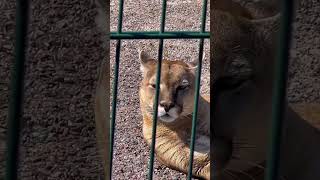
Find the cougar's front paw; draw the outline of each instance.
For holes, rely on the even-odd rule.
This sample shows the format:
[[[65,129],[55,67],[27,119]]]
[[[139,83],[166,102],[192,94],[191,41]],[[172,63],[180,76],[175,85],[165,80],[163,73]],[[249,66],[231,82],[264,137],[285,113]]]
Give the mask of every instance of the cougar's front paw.
[[[210,180],[210,162],[201,170],[201,174],[203,174],[203,176],[206,180]]]

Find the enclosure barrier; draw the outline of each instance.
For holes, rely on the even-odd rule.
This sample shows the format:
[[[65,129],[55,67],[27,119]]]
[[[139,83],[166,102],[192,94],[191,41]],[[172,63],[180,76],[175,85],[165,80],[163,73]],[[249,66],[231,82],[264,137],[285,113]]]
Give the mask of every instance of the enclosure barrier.
[[[27,39],[28,19],[28,15],[29,5],[28,0],[16,0],[16,33],[15,56],[15,60],[13,66],[11,77],[11,88],[10,93],[8,118],[7,145],[6,177],[7,180],[17,180],[17,171],[19,156],[19,147],[20,125],[22,113],[23,96],[24,78],[24,70],[25,58]]]
[[[280,149],[282,129],[283,120],[286,112],[285,106],[286,96],[286,91],[288,64],[290,44],[291,34],[291,25],[293,14],[293,8],[294,2],[291,0],[282,0],[281,6],[282,10],[281,22],[279,38],[279,43],[277,56],[275,66],[275,76],[273,93],[272,102],[272,122],[271,127],[269,151],[267,165],[266,180],[277,180],[279,177],[279,167]]]
[[[200,39],[199,50],[199,66],[197,70],[196,87],[196,93],[194,99],[194,110],[192,122],[192,136],[190,148],[190,163],[188,175],[188,179],[191,179],[192,171],[194,143],[195,137],[198,102],[203,49],[204,38],[210,38],[210,33],[205,31],[207,0],[203,0],[202,18],[201,23],[201,28],[199,32],[189,32],[185,31],[165,32],[166,0],[162,0],[162,10],[160,31],[156,32],[122,32],[123,5],[124,1],[120,0],[119,5],[118,27],[117,32],[111,32],[110,38],[117,41],[116,47],[115,74],[113,85],[113,99],[112,106],[110,139],[111,137],[110,155],[111,159],[110,164],[110,178],[111,180],[114,138],[116,113],[117,96],[121,41],[124,39],[159,39],[158,61],[156,85],[156,94],[154,106],[152,142],[150,155],[148,179],[151,180],[153,177],[153,171],[155,140],[157,117],[157,108],[159,93],[159,85],[161,73],[161,68],[163,45],[164,39]],[[11,81],[11,87],[10,102],[8,116],[8,128],[7,149],[8,147],[6,170],[6,180],[17,180],[18,156],[20,125],[22,110],[24,70],[28,20],[28,0],[17,0],[16,21],[16,33],[15,60],[12,72]],[[279,53],[277,59],[274,85],[275,85],[274,91],[272,115],[271,143],[269,152],[266,177],[267,180],[276,180],[279,174],[278,170],[280,143],[282,124],[286,91],[286,81],[288,66],[288,56],[291,33],[291,23],[293,11],[293,2],[289,0],[283,0],[283,16],[282,16]]]
[[[154,102],[153,126],[152,127],[152,140],[150,154],[149,168],[148,179],[151,180],[153,176],[154,154],[156,138],[155,140],[156,135],[157,113],[158,109],[157,109],[159,94],[159,86],[161,74],[161,67],[163,51],[163,43],[164,39],[200,39],[199,48],[199,60],[197,72],[196,83],[196,91],[194,99],[194,110],[192,122],[192,130],[190,148],[190,154],[188,179],[191,179],[192,175],[192,171],[193,157],[195,134],[196,130],[196,125],[195,121],[197,117],[198,101],[200,85],[200,79],[202,62],[204,41],[205,38],[210,38],[209,32],[205,32],[205,28],[207,5],[207,0],[203,0],[202,7],[201,27],[200,31],[196,32],[184,31],[165,31],[165,25],[166,13],[167,1],[165,0],[162,1],[162,11],[161,16],[160,31],[138,32],[122,32],[123,4],[123,0],[119,0],[119,4],[118,27],[117,32],[111,32],[110,38],[113,40],[117,40],[116,49],[115,65],[114,76],[115,76],[113,84],[113,96],[111,118],[111,132],[110,136],[111,138],[110,155],[111,159],[110,164],[110,180],[112,175],[112,160],[113,152],[115,123],[117,98],[118,78],[120,56],[121,40],[124,39],[159,39],[158,60],[157,68],[156,85],[156,92]]]

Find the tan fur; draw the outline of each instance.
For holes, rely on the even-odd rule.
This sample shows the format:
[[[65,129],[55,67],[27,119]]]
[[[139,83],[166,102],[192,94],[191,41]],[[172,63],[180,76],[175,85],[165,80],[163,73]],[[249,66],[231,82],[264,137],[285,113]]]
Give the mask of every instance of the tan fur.
[[[110,52],[109,35],[108,36],[110,29],[109,24],[109,20],[108,16],[110,10],[109,10],[107,1],[99,0],[95,0],[98,10],[98,14],[96,17],[96,21],[97,27],[101,30],[103,35],[102,39],[104,44],[103,45],[106,49],[105,53],[105,57],[102,61],[99,67],[98,75],[98,79],[96,89],[94,100],[94,108],[96,129],[96,133],[97,145],[102,162],[103,168],[103,173],[104,180],[110,180],[110,168],[109,170],[110,157],[109,153],[110,147],[110,108],[109,110],[110,104],[110,77],[109,56]]]
[[[99,152],[102,157],[102,164],[103,164],[105,180],[111,179],[109,177],[110,174],[108,164],[109,166],[110,158],[109,154],[110,144],[110,124],[108,121],[110,116],[109,107],[110,102],[108,89],[109,90],[110,89],[109,84],[109,77],[110,79],[109,70],[109,64],[106,60],[101,63],[99,77],[97,84],[95,99],[95,116],[96,130],[97,144],[100,152]]]
[[[162,123],[158,120],[157,135],[157,142],[156,147],[157,157],[163,164],[186,173],[188,168],[189,154],[189,145],[185,145],[187,141],[185,137],[190,136],[191,117],[185,117],[181,129],[176,126]],[[237,4],[232,5],[232,11],[229,10],[225,3],[231,3],[226,0],[222,3],[214,4],[210,6],[225,11],[229,11],[229,13],[223,13],[218,16],[214,12],[211,19],[212,25],[216,25],[222,31],[212,28],[211,32],[219,32],[213,34],[211,41],[218,44],[228,44],[235,40],[237,41],[242,40],[237,38],[248,34],[242,32],[240,26],[246,26],[251,28],[251,25],[248,26],[248,19],[257,19],[257,17],[267,17],[275,14],[272,12],[267,15],[263,14],[258,16],[257,13],[253,13],[248,10],[243,8]],[[108,152],[109,148],[109,123],[106,121],[109,116],[109,102],[109,67],[107,62],[103,62],[101,67],[95,100],[95,116],[98,146],[103,159],[105,179],[109,179],[109,170],[108,166],[110,159]],[[209,179],[210,169],[209,154],[201,155],[195,156],[194,169],[194,175]],[[320,122],[315,120],[320,118],[318,111],[319,105],[315,104],[310,107],[306,104],[293,105],[293,109],[306,119],[313,119],[309,122]],[[205,114],[209,114],[208,106],[209,102],[208,98],[201,97],[199,109],[204,111],[199,112],[198,131],[204,134],[211,130],[206,130],[200,127],[209,127],[207,123],[200,123],[205,119],[209,119]],[[300,122],[303,136],[297,143],[304,141],[308,142],[317,141],[316,137],[312,138],[312,133],[315,130],[302,122],[300,118],[296,117],[289,107],[289,117],[294,116],[294,121]],[[148,144],[150,144],[152,120],[151,116],[143,112],[143,116],[144,136]],[[264,34],[271,28],[267,28],[264,32],[260,30],[265,28],[263,22],[260,27],[258,25],[252,29],[253,33]],[[215,50],[225,50],[226,46],[215,47],[210,49],[217,54],[222,54],[226,52]],[[140,93],[142,110],[144,109],[145,101],[153,102],[152,98],[146,99]],[[292,164],[297,164],[300,166],[310,159],[303,157]],[[226,65],[217,62],[212,62],[212,66],[223,67]],[[261,65],[268,64],[272,64],[272,62],[263,62],[257,63]],[[218,21],[220,15],[226,23],[222,23]],[[314,155],[320,148],[314,145]],[[215,71],[216,75],[222,74],[220,69]],[[257,116],[252,109],[251,110],[251,117]],[[230,39],[222,39],[231,33]],[[193,100],[188,99],[188,103],[193,105]],[[270,24],[278,25],[275,23],[270,23],[265,27],[270,27]],[[269,42],[266,42],[265,47],[269,47]],[[306,176],[301,173],[303,178],[307,180]],[[265,139],[259,139],[265,143]],[[294,127],[301,127],[295,124]],[[222,32],[224,36],[219,36]],[[231,32],[225,32],[231,29]],[[297,154],[293,153],[293,157]],[[289,165],[292,162],[288,161]],[[258,85],[263,85],[263,83]]]
[[[176,101],[183,101],[184,106],[182,111],[187,113],[179,116],[174,122],[169,123],[163,122],[159,119],[157,124],[156,143],[155,150],[157,159],[163,164],[173,169],[187,173],[189,165],[190,145],[189,145],[191,133],[192,117],[191,113],[193,108],[194,88],[194,70],[190,70],[189,66],[185,63],[181,61],[173,61],[163,60],[163,61],[160,85],[160,101],[168,97],[171,91],[174,91],[175,85],[178,84],[183,76],[189,76],[190,88],[185,95],[177,98],[183,98]],[[210,112],[208,98],[206,99],[200,96],[199,105],[199,111],[197,123],[197,138],[201,136],[208,138],[207,147],[204,151],[197,152],[199,140],[196,140],[193,168],[193,176],[210,179],[209,134],[209,110]],[[140,104],[143,117],[143,135],[148,145],[150,145],[152,140],[152,115],[150,112],[153,106],[155,90],[149,87],[150,81],[155,75],[156,71],[156,61],[153,60],[146,63],[143,71],[144,77],[140,89]]]
[[[315,103],[301,103],[297,104],[291,104],[292,109],[299,114],[302,118],[306,120],[314,126],[320,129],[320,105]]]

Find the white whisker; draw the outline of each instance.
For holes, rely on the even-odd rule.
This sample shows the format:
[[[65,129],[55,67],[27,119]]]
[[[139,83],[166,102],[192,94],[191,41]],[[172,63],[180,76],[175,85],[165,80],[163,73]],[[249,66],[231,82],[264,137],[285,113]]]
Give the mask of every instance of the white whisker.
[[[265,167],[261,165],[250,161],[244,160],[239,157],[235,156],[232,156],[233,160],[237,160],[245,163],[252,166],[252,167],[256,167],[264,171],[267,169]],[[286,178],[282,176],[281,175],[280,179],[285,180],[286,180]]]
[[[249,174],[240,170],[229,170],[231,171],[242,174],[251,179],[251,180],[255,180],[255,178]]]
[[[236,156],[232,156],[233,159],[236,160],[243,162],[254,167],[257,167],[261,169],[261,170],[265,170],[266,168],[256,163],[250,161],[244,160]]]
[[[229,178],[230,176],[232,180],[234,179],[239,180],[240,180],[238,177],[228,170],[226,168],[224,171],[228,176],[229,174]]]

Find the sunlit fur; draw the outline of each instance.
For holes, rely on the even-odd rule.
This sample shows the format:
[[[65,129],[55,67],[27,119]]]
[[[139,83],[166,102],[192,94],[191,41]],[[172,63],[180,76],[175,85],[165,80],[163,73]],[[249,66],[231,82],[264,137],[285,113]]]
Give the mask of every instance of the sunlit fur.
[[[192,120],[194,93],[195,67],[182,61],[175,61],[163,60],[160,84],[160,91],[159,102],[164,101],[172,101],[174,105],[172,109],[173,109],[175,115],[169,115],[170,117],[166,119],[162,117],[163,111],[159,105],[160,115],[158,111],[158,118],[155,150],[157,159],[163,164],[173,169],[186,173],[188,172],[190,151],[190,139]],[[209,153],[210,149],[209,128],[209,103],[208,98],[206,99],[200,96],[199,107],[199,111],[197,123],[197,132],[194,156],[193,171],[194,176],[210,180],[210,158]],[[145,54],[140,55],[140,56],[143,79],[140,88],[140,102],[143,119],[143,135],[148,145],[150,146],[152,139],[153,105],[156,91],[152,84],[155,84],[157,62]],[[178,88],[182,84],[186,84],[188,82],[188,87],[182,90]]]

